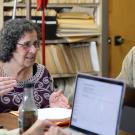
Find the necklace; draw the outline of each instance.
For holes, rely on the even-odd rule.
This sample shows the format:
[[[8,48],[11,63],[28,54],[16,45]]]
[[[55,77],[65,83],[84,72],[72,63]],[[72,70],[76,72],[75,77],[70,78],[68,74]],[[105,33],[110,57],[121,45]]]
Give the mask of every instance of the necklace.
[[[19,75],[14,75],[14,76],[18,81],[22,81],[27,80],[31,78],[33,74],[33,69],[30,69],[27,73],[23,74],[18,76]],[[6,71],[4,66],[2,65],[0,68],[0,76],[3,77],[8,77],[12,75],[9,75]],[[16,76],[18,77],[15,77]]]

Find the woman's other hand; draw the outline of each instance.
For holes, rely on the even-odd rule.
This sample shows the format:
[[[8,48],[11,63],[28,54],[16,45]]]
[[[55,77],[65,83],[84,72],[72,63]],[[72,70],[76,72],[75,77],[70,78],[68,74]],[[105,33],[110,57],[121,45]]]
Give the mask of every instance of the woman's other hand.
[[[12,90],[13,90],[17,83],[15,79],[11,77],[0,77],[0,96],[1,96],[5,94],[6,94]]]
[[[45,133],[45,135],[72,135],[68,133],[67,133],[62,129],[59,127],[53,127],[53,126],[49,128],[48,132]]]
[[[50,107],[57,107],[66,108],[70,108],[70,106],[68,102],[68,100],[64,95],[60,89],[59,91],[53,92],[50,97],[49,101],[50,103]]]

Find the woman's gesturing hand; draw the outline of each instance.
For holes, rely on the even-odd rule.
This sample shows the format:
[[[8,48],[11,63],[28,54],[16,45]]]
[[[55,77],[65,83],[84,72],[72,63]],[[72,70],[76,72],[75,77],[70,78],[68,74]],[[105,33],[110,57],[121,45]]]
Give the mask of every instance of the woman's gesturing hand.
[[[11,77],[0,77],[0,96],[1,96],[11,91],[12,90],[13,90],[17,83],[15,79]]]
[[[55,92],[53,92],[50,97],[49,101],[50,103],[50,107],[56,107],[67,108],[71,107],[70,106],[68,102],[68,99],[64,96],[61,90]]]

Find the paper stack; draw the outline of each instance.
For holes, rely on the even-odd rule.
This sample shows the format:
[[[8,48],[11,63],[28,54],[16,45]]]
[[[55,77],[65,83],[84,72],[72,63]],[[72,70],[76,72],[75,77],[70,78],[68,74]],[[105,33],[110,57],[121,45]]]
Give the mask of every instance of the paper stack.
[[[78,36],[90,36],[95,34],[96,36],[99,32],[99,30],[98,26],[95,21],[93,17],[93,16],[90,15],[84,12],[65,12],[63,13],[58,13],[57,18],[57,22],[58,26],[57,31],[57,36],[60,37],[70,37],[75,36],[73,37]]]

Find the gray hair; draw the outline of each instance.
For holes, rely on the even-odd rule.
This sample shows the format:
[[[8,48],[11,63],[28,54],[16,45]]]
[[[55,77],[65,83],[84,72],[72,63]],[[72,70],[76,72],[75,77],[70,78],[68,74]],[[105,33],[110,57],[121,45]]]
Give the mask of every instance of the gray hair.
[[[34,31],[34,29],[37,33],[38,37],[39,40],[40,36],[40,35],[38,27],[31,21],[24,18],[14,19],[9,20],[6,22],[5,23],[4,27],[1,29],[0,34],[0,61],[3,62],[9,62],[13,56],[13,52],[15,52],[17,44],[17,43],[19,40],[25,33]]]

